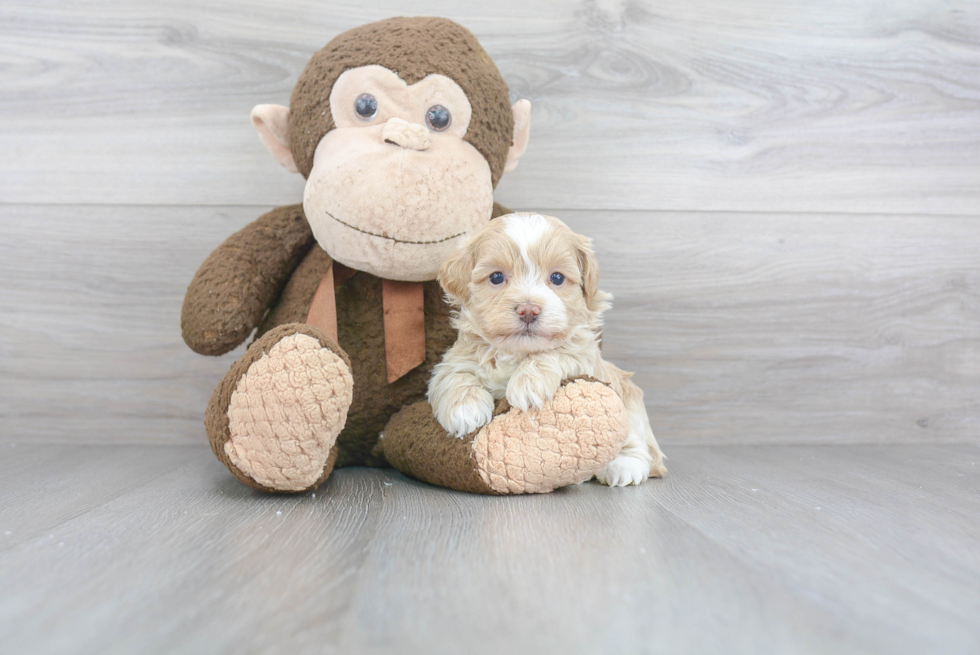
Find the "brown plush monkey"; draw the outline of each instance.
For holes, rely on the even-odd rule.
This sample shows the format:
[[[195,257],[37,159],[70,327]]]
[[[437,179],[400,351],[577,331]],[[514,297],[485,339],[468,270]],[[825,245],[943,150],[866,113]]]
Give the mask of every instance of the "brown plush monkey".
[[[544,492],[589,478],[615,456],[626,435],[625,411],[619,398],[601,383],[583,379],[569,381],[543,409],[524,414],[501,403],[492,422],[464,439],[452,438],[438,425],[424,399],[431,368],[456,338],[435,277],[442,262],[469,234],[505,210],[493,202],[493,190],[502,173],[513,170],[528,144],[530,103],[522,100],[511,106],[505,81],[472,34],[454,22],[438,18],[392,18],[344,32],[315,54],[295,85],[290,106],[258,105],[251,116],[264,144],[283,166],[307,178],[303,204],[274,209],[229,238],[204,261],[186,293],[182,316],[183,339],[197,353],[217,356],[238,347],[257,327],[256,339],[219,384],[207,410],[206,427],[214,453],[244,484],[269,492],[299,492],[319,486],[336,466],[389,463],[409,475],[443,486],[480,493]]]

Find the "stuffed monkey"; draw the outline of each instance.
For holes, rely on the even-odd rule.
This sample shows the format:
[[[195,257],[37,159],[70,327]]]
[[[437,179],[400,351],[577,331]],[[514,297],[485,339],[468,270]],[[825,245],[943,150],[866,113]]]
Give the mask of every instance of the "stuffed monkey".
[[[424,399],[431,369],[456,338],[436,278],[441,262],[473,232],[506,210],[493,202],[493,190],[501,175],[515,168],[528,143],[530,103],[524,99],[511,106],[505,81],[473,35],[455,22],[438,18],[394,18],[362,26],[339,35],[313,56],[294,88],[289,106],[258,105],[251,116],[262,142],[281,165],[307,178],[303,203],[274,209],[226,240],[204,261],[187,290],[182,313],[182,338],[196,353],[218,355],[231,351],[255,332],[255,340],[222,380],[208,405],[205,422],[213,452],[243,484],[268,492],[300,492],[320,486],[337,466],[389,464],[421,480],[460,490],[492,494],[544,492],[588,478],[614,458],[627,433],[623,402],[604,384],[588,379],[569,380],[543,409],[524,413],[501,402],[491,423],[465,438],[452,438],[438,424]]]

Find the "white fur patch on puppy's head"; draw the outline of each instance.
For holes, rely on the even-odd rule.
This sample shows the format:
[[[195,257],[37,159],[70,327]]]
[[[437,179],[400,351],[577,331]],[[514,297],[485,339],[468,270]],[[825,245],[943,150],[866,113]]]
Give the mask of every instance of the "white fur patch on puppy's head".
[[[552,226],[541,214],[516,213],[500,217],[504,224],[504,230],[517,244],[524,259],[528,260],[528,250],[531,245],[536,243],[548,232],[552,230]]]
[[[514,213],[494,220],[476,234],[445,262],[438,277],[451,303],[461,308],[457,322],[461,330],[469,329],[501,349],[525,352],[555,349],[573,333],[584,329],[598,333],[602,312],[607,308],[609,296],[598,290],[598,265],[589,239],[576,234],[557,218],[533,213]]]

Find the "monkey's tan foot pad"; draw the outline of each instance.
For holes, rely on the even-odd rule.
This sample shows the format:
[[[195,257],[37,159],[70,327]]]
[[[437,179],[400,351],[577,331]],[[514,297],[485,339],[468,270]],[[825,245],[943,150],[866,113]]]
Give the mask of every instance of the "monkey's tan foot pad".
[[[427,482],[467,492],[494,494],[546,493],[558,488],[587,480],[615,458],[626,439],[628,426],[626,410],[619,396],[605,384],[589,379],[578,379],[566,383],[551,400],[538,410],[523,412],[500,401],[493,421],[464,438],[453,438],[437,423],[427,402],[421,402],[404,408],[389,421],[382,442],[383,453],[389,463],[402,472]]]
[[[290,324],[271,331],[255,342],[233,368],[217,391],[208,412],[209,434],[216,454],[240,480],[256,488],[277,492],[297,492],[316,487],[329,476],[336,458],[335,442],[346,422],[348,409],[352,399],[353,380],[347,355],[317,328],[300,324]],[[211,420],[218,421],[219,435],[211,434]]]
[[[628,419],[622,400],[610,387],[598,381],[579,379],[568,383],[561,388],[552,400],[539,409],[525,412],[509,407],[476,433],[473,444],[478,472],[485,483],[498,494],[544,493],[589,479],[616,457],[627,437]]]

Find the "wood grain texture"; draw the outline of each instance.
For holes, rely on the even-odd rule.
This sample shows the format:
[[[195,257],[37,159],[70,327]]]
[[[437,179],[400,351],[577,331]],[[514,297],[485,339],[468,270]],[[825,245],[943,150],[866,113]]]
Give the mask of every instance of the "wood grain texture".
[[[0,10],[0,108],[5,118],[0,128],[0,203],[287,204],[301,199],[301,180],[282,171],[263,151],[247,117],[253,104],[284,102],[310,54],[339,32],[367,21],[405,13],[450,16],[474,30],[497,62],[515,95],[533,101],[532,144],[520,170],[502,182],[499,199],[510,206],[674,210],[848,212],[977,214],[980,198],[980,5],[969,0],[924,0],[883,5],[876,0],[811,3],[713,0],[646,2],[608,0],[525,2],[506,0],[485,5],[446,1],[356,3],[295,0],[276,2],[98,0],[78,5],[52,0],[12,0]]]
[[[233,644],[244,652],[270,652],[285,640],[291,644],[290,652],[310,652],[336,630],[355,587],[354,581],[381,504],[381,481],[372,475],[351,475],[327,497],[287,498],[254,493],[229,476],[206,448],[193,447],[194,457],[183,467],[160,476],[12,550],[0,562],[7,595],[0,603],[0,621],[7,636],[19,634],[19,644],[9,639],[1,648],[37,652],[189,652],[194,651],[227,652]],[[35,512],[58,504],[41,497],[32,503]],[[53,471],[72,466],[63,459],[48,459]],[[124,449],[89,446],[106,454]],[[18,522],[7,520],[8,530],[18,531]],[[137,447],[149,457],[151,450]]]
[[[183,295],[195,271],[210,251],[233,232],[262,213],[261,209],[101,206],[1,206],[0,213],[0,414],[7,430],[5,437],[21,440],[53,440],[65,442],[204,443],[203,414],[212,391],[243,348],[220,358],[196,356],[182,341],[179,321]]]
[[[970,653],[980,648],[976,616],[980,610],[980,450],[974,445],[673,447],[669,452],[672,473],[664,480],[615,491],[590,483],[543,496],[491,498],[439,490],[384,470],[342,469],[315,495],[276,497],[258,494],[236,483],[203,448],[85,447],[93,458],[78,469],[72,447],[49,446],[20,452],[22,468],[3,481],[17,488],[39,484],[33,472],[45,467],[50,485],[38,488],[31,517],[15,503],[0,503],[0,539],[19,535],[26,524],[46,523],[46,531],[0,551],[0,651],[13,653],[198,652],[459,653],[541,652],[718,653]],[[76,514],[65,515],[56,482],[84,472],[99,477],[95,454],[103,454],[102,474],[124,459],[147,461],[109,476],[103,497]],[[163,451],[181,454],[154,463]]]
[[[26,542],[49,536],[49,530],[106,503],[177,469],[201,458],[202,452],[199,447],[181,447],[149,446],[138,448],[125,448],[5,443],[0,448],[0,498],[2,502],[2,520],[7,526],[0,541],[0,552]]]
[[[637,373],[636,382],[645,390],[654,430],[666,439],[683,438],[717,442],[891,442],[941,439],[976,441],[980,436],[980,257],[980,228],[970,218],[824,215],[755,215],[562,212],[572,228],[594,236],[603,272],[602,286],[616,295],[604,332],[604,355]]]
[[[976,441],[980,433],[980,232],[974,218],[933,217],[556,211],[576,230],[594,236],[602,271],[602,287],[617,296],[606,322],[604,352],[610,360],[637,372],[657,434],[665,442],[851,442]],[[201,261],[225,237],[266,210],[261,207],[7,206],[0,207],[0,415],[6,437],[28,442],[110,443],[203,443],[203,411],[213,389],[242,349],[218,359],[195,355],[181,342],[179,320],[183,292]]]

